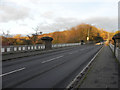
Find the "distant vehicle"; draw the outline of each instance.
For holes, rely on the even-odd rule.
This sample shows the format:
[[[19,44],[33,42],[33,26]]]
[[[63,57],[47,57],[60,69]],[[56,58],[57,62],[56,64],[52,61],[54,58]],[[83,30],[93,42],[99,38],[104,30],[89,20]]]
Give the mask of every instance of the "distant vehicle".
[[[105,43],[103,42],[97,42],[96,45],[103,45]]]
[[[100,41],[99,43],[94,44],[96,45],[101,45]]]
[[[105,44],[103,43],[105,42],[100,42],[101,45]]]

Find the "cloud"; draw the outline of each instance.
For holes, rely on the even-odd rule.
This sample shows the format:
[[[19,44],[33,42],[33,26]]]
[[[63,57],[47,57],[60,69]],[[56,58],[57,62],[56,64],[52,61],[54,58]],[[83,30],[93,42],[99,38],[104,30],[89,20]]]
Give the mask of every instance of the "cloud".
[[[55,18],[54,17],[54,12],[50,11],[46,11],[48,12],[45,12],[39,16],[49,19]]]
[[[74,18],[66,18],[58,17],[60,18],[56,18],[54,22],[55,23],[49,24],[47,22],[43,24],[39,25],[39,29],[43,31],[41,32],[50,32],[59,31],[67,29],[69,29],[78,25],[82,23],[90,24],[95,26],[99,28],[102,28],[108,31],[116,31],[118,28],[117,20],[118,21],[116,17],[112,18],[104,17],[96,17],[84,20],[82,20]]]
[[[50,32],[59,31],[71,28],[76,26],[80,24],[81,23],[80,20],[75,19],[77,18],[68,18],[58,17],[60,18],[55,18],[53,21],[53,23],[49,24],[49,20],[48,23],[46,19],[46,22],[38,25],[39,27],[39,31],[40,29],[43,33],[46,32],[44,33],[48,32],[46,33]]]
[[[31,31],[33,30],[29,28],[31,28],[38,25],[39,23],[40,29],[41,31],[46,33],[55,31],[59,30],[63,30],[68,29],[75,26],[80,24],[83,23],[95,24],[97,27],[112,31],[117,29],[117,19],[115,18],[107,18],[116,16],[117,12],[117,3],[115,3],[119,0],[0,0],[3,2],[1,3],[0,4],[0,21],[1,27],[6,28],[10,27],[11,30],[14,29],[14,30],[20,27],[22,27],[23,31],[19,31],[19,33],[29,29],[29,31]],[[10,24],[10,21],[12,21],[15,23]],[[18,26],[15,29],[14,27]],[[4,25],[1,23],[5,23]],[[87,19],[85,20],[82,19]],[[19,21],[21,22],[18,22]],[[16,23],[17,22],[19,23]]]
[[[7,22],[11,20],[17,20],[26,18],[29,14],[29,9],[24,7],[16,8],[12,6],[0,6],[0,15],[1,19],[0,17],[0,22]]]
[[[59,17],[61,18],[56,18],[55,22],[57,23],[55,24],[60,24],[61,26],[65,28],[68,27],[69,28],[77,25],[78,24],[82,23],[81,22],[79,19],[75,18],[65,18]]]
[[[46,3],[50,3],[54,2],[54,3],[67,2],[83,2],[81,3],[86,2],[88,2],[86,3],[91,2],[103,2],[107,3],[114,2],[118,2],[120,0],[28,0],[26,1],[30,1],[34,3],[39,3],[37,2]],[[13,1],[14,1],[15,0],[13,0]]]
[[[108,31],[116,31],[118,28],[118,18],[116,17],[111,18],[105,17],[95,17],[97,18],[93,18],[85,20],[84,22],[89,24],[93,24],[98,27],[101,28],[102,28]]]

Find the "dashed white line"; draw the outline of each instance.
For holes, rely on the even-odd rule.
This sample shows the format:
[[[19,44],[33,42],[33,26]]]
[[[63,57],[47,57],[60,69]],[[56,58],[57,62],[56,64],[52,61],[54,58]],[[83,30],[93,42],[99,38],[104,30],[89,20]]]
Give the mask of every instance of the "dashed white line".
[[[68,54],[72,54],[74,53],[70,53]]]
[[[21,69],[14,70],[10,72],[2,74],[0,76],[1,77],[14,73],[25,69],[25,67],[23,68],[19,68]]]
[[[85,49],[80,49],[80,51],[85,50]],[[87,49],[87,48],[86,48]]]
[[[63,57],[65,55],[57,57],[44,61],[40,63],[44,63],[52,61],[59,58]]]
[[[69,54],[77,53],[79,51],[75,51],[70,53]]]
[[[81,49],[79,51],[75,51],[68,54],[78,53],[77,52],[85,50],[85,49]],[[86,51],[87,49],[86,47]]]

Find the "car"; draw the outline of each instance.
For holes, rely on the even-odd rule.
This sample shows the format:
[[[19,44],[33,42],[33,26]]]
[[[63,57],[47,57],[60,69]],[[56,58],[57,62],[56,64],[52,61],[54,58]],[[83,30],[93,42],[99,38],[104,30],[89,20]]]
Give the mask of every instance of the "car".
[[[100,41],[99,43],[94,44],[96,45],[101,45]]]

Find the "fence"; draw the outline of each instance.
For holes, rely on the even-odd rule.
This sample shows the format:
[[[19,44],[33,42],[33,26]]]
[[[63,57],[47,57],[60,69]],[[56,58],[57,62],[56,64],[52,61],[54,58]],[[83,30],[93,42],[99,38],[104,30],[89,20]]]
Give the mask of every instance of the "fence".
[[[45,49],[45,45],[41,44],[37,44],[39,45],[27,45],[13,46],[3,46],[1,49],[1,53],[3,54],[14,53],[18,52],[31,51],[40,50],[44,50]],[[73,46],[80,45],[80,43],[69,43],[65,44],[52,44],[52,48],[57,48],[62,47]]]
[[[117,46],[116,48],[115,55],[116,57],[119,61],[120,63],[120,50]],[[111,44],[109,45],[113,52],[114,52],[114,46],[115,45]]]

